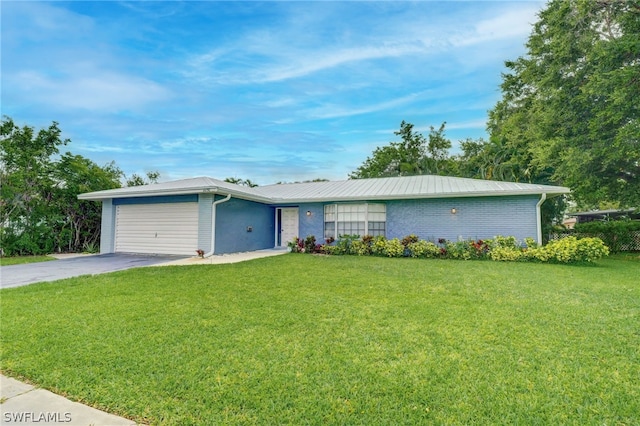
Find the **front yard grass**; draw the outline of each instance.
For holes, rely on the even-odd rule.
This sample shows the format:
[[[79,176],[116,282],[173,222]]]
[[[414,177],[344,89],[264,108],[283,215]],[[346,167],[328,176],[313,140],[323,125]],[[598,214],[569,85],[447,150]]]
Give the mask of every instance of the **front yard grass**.
[[[23,378],[73,399],[147,424],[607,424],[630,425],[640,423],[640,261],[622,257],[599,261],[596,267],[519,263],[317,256],[292,254],[228,265],[146,268],[1,290],[0,369],[11,377]]]

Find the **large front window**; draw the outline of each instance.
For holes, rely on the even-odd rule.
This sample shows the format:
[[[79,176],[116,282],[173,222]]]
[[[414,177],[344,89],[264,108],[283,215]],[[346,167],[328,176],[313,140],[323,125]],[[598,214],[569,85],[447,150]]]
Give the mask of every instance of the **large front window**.
[[[357,235],[361,236],[368,235],[376,236],[380,235],[384,236],[386,229],[386,204],[381,204],[366,203],[362,204],[335,204],[325,205],[324,210],[324,238],[337,238],[341,235]]]

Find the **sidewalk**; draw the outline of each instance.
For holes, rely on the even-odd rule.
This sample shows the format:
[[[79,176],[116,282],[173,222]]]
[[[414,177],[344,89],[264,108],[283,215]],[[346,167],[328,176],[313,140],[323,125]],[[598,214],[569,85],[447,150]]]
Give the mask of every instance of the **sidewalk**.
[[[108,426],[136,426],[136,422],[101,411],[67,399],[46,390],[38,388],[0,374],[0,424],[4,426],[14,425],[18,426],[39,425]]]

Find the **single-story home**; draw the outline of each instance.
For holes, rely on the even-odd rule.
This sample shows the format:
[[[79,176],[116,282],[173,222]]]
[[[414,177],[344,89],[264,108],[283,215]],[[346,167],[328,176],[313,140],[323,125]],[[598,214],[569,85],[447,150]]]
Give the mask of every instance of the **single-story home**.
[[[80,199],[102,201],[101,253],[121,252],[196,255],[196,250],[203,250],[206,255],[221,254],[286,246],[293,238],[314,235],[319,242],[345,234],[382,235],[388,238],[402,238],[412,233],[425,240],[487,239],[500,235],[542,240],[540,208],[545,199],[569,193],[566,187],[481,180],[429,175],[415,176],[281,184],[253,187],[242,186],[206,177],[200,177],[155,184],[93,192],[79,195]]]

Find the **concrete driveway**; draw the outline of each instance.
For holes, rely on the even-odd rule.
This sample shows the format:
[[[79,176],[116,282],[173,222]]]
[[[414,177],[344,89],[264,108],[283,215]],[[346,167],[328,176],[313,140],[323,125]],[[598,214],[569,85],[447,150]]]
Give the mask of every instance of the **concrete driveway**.
[[[138,267],[156,265],[174,261],[185,258],[185,256],[155,255],[142,255],[117,253],[77,257],[37,263],[4,266],[0,267],[0,288],[8,288],[26,285],[38,282],[51,281],[83,275],[99,274]]]

